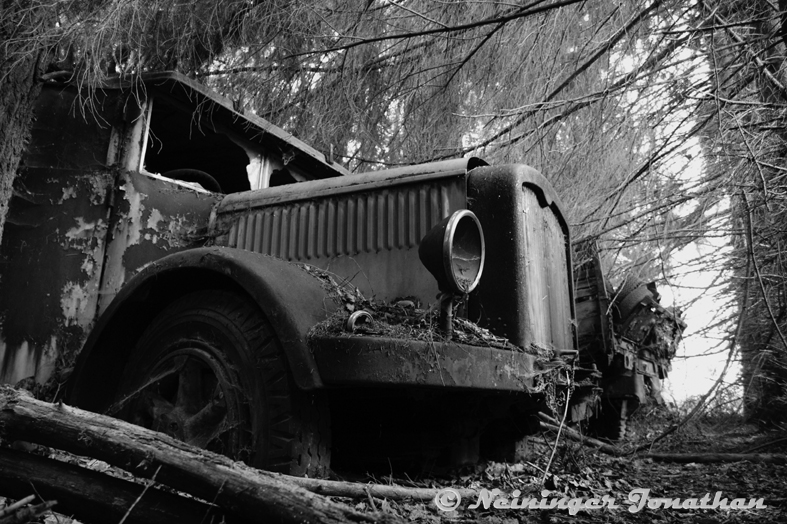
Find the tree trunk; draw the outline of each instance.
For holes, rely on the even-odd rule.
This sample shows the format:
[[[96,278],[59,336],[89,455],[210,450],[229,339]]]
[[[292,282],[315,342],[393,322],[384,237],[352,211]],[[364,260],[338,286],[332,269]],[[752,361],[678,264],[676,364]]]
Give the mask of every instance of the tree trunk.
[[[405,500],[410,499],[426,501],[432,501],[442,488],[419,488],[394,485],[374,484],[365,484],[352,482],[305,478],[292,478],[294,483],[312,492],[328,496],[334,496],[352,498],[361,498],[374,497],[395,500]],[[478,490],[458,488],[456,490],[462,498],[468,499],[477,497]]]
[[[26,393],[6,386],[0,388],[0,434],[4,439],[28,441],[99,459],[149,480],[156,473],[156,481],[213,503],[235,517],[252,520],[283,522],[343,523],[348,522],[395,522],[389,515],[367,515],[308,491],[290,482],[287,476],[253,469],[222,456],[190,446],[165,435],[105,416],[91,413],[61,404],[55,405],[33,399]]]
[[[145,490],[145,486],[110,476],[74,465],[10,449],[0,448],[0,493],[7,497],[21,498],[35,489],[35,493],[47,500],[57,500],[54,510],[61,514],[72,515],[90,522],[119,522],[127,515],[125,523],[155,524],[203,522],[220,521],[221,514],[211,505],[154,488]]]
[[[667,462],[688,463],[708,463],[739,462],[746,461],[760,463],[770,463],[783,464],[787,463],[787,456],[783,454],[721,453],[674,454],[658,453],[644,454],[644,457],[659,461]]]
[[[38,18],[29,7],[16,6],[14,2],[3,1],[0,16],[0,81],[0,239],[1,241],[12,194],[12,185],[29,136],[36,100],[40,90],[40,83],[36,80],[39,51],[28,42],[16,43],[10,40],[24,32],[26,28],[20,26],[34,23]]]

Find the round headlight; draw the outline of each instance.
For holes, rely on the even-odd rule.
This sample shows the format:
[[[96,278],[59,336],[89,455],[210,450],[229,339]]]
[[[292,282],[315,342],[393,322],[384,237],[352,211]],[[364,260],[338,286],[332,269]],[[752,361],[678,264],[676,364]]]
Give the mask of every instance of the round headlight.
[[[441,291],[462,294],[468,293],[476,287],[481,277],[485,255],[485,246],[482,228],[476,216],[471,211],[464,209],[455,212],[430,230],[423,238],[419,246],[419,257],[424,265],[436,279]]]

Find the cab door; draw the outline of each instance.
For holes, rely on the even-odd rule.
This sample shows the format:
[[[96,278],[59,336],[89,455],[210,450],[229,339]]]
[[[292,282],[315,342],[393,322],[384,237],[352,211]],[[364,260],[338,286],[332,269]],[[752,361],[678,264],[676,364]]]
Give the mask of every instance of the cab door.
[[[95,317],[107,235],[110,201],[117,170],[111,166],[117,146],[113,129],[118,123],[117,113],[121,107],[117,91],[100,93],[90,107],[82,108],[76,89],[45,85],[38,101],[31,137],[17,176],[0,250],[0,383],[15,383],[31,377],[41,384],[51,377],[58,361],[67,362],[80,348]]]

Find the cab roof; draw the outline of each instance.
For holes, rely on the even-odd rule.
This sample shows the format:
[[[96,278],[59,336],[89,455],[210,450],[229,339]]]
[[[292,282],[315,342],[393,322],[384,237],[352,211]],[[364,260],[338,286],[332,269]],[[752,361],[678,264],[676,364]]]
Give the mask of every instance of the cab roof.
[[[102,87],[108,89],[136,90],[143,97],[148,98],[151,92],[156,96],[163,96],[171,102],[185,110],[190,110],[202,118],[208,118],[210,122],[231,129],[244,138],[278,154],[284,159],[286,164],[308,173],[315,178],[331,178],[351,174],[346,168],[326,158],[324,154],[296,138],[291,134],[260,117],[248,112],[241,113],[235,109],[231,101],[204,85],[177,72],[165,72],[145,73],[133,80],[114,77],[107,80]]]

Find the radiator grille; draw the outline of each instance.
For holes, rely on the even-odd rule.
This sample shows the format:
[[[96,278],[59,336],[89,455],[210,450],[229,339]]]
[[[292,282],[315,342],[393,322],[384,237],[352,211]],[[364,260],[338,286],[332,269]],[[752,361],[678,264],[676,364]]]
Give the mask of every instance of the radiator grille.
[[[547,347],[564,348],[572,348],[571,311],[569,285],[566,268],[568,267],[565,235],[557,218],[550,208],[541,207],[535,192],[524,186],[524,227],[523,250],[526,258],[524,266],[525,276],[527,318],[534,342]]]
[[[359,193],[316,201],[297,202],[267,207],[232,219],[227,246],[275,256],[289,260],[304,260],[415,247],[428,230],[449,214],[450,204],[449,193],[450,187],[445,183],[432,185],[402,186],[365,193]]]

